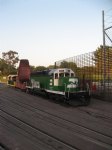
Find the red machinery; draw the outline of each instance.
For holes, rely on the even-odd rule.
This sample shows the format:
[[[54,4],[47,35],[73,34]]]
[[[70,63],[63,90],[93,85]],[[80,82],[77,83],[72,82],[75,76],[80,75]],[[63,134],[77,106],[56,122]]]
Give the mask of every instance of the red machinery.
[[[26,88],[26,84],[30,79],[30,70],[29,61],[26,59],[21,59],[20,62],[18,70],[17,78],[16,79],[16,83],[15,87],[22,89],[20,90],[25,90]]]

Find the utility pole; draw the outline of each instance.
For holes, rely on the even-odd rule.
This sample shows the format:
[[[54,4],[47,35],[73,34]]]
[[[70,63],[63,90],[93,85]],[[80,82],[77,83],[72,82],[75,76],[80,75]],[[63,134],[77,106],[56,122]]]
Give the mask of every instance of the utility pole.
[[[106,60],[105,59],[106,55],[105,42],[105,28],[104,15],[104,11],[102,11],[102,22],[103,36],[103,64],[104,62],[103,67],[104,67],[103,74],[103,84],[104,90],[105,92],[105,87],[106,73]]]
[[[105,18],[104,14],[105,16],[104,11],[103,9],[102,14],[102,22],[103,36],[103,52],[104,56],[103,54],[104,60],[104,90],[105,92],[105,88],[106,74],[106,48],[105,37],[107,37],[112,44],[112,40],[106,32],[108,30],[112,28],[112,26],[105,28]]]

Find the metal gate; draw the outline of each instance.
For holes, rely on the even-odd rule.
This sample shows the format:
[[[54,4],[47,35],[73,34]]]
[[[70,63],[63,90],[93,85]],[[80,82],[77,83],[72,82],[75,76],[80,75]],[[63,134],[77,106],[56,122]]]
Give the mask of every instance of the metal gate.
[[[56,67],[67,68],[71,68],[75,73],[77,77],[79,77],[80,80],[83,84],[88,83],[90,87],[91,91],[93,97],[96,97],[102,100],[111,101],[112,101],[112,47],[108,46],[105,47],[105,52],[102,45],[96,51],[79,55],[55,62]]]

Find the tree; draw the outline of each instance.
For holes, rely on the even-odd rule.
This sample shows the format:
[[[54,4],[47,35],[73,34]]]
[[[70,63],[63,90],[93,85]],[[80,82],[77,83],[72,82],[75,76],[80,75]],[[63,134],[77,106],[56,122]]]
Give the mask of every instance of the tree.
[[[94,56],[93,61],[94,59],[95,63],[96,66],[101,68],[102,66],[103,64],[104,66],[104,60],[106,64],[107,67],[109,63],[110,64],[112,69],[112,47],[106,46],[105,49],[105,55],[104,53],[103,46],[99,46],[101,47],[98,47],[96,51],[94,52]]]
[[[76,63],[72,62],[62,61],[59,67],[62,68],[69,68],[73,70],[75,73],[77,68],[77,67]]]
[[[30,65],[30,68],[31,72],[35,71],[35,66]]]
[[[111,77],[112,79],[112,47],[108,46],[105,47],[105,54],[104,51],[103,46],[99,46],[101,47],[98,47],[96,51],[94,52],[94,56],[93,61],[94,59],[96,69],[96,73],[100,74],[101,75],[105,73],[108,79],[109,78]]]
[[[60,65],[60,68],[68,68],[69,67],[69,63],[66,61],[62,61]]]
[[[19,59],[18,53],[14,51],[11,50],[7,52],[3,52],[2,55],[2,59],[0,59],[0,68],[1,74],[5,75],[12,74],[16,74],[17,73],[16,64],[18,63]]]
[[[54,69],[55,67],[55,65],[50,65],[46,68],[50,69]]]
[[[2,56],[6,63],[10,65],[11,66],[16,67],[17,62],[18,64],[19,58],[18,53],[15,51],[9,50],[11,51],[5,52],[4,53],[3,51]]]
[[[16,68],[6,63],[7,62],[3,59],[0,59],[0,74],[3,75],[16,74],[17,72]],[[10,68],[10,69],[9,70],[9,68]]]
[[[35,66],[35,71],[42,71],[48,69],[44,66],[37,66],[36,68]]]

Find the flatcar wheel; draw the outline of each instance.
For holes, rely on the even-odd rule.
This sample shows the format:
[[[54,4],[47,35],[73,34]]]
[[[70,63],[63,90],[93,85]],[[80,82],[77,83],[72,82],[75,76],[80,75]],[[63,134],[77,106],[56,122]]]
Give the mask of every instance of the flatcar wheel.
[[[30,94],[28,93],[30,93],[28,88],[27,90],[26,88],[26,93]]]

